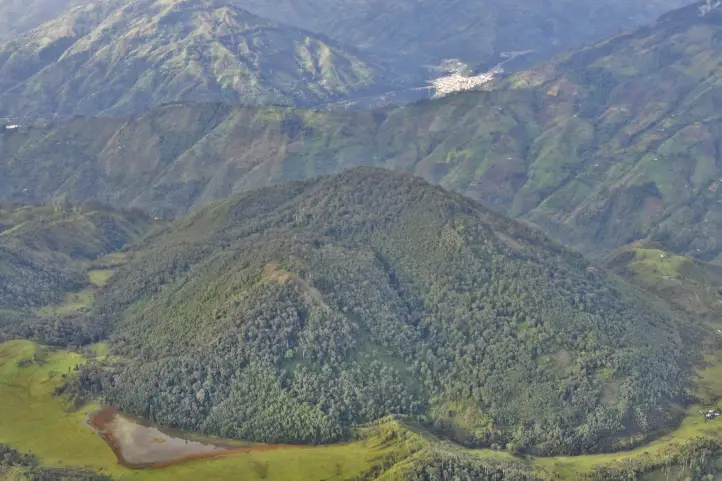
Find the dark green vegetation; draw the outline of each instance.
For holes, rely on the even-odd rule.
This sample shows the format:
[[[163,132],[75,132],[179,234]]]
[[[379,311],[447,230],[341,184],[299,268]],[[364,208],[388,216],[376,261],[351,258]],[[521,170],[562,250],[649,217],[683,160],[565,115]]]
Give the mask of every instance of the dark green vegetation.
[[[137,212],[118,212],[95,203],[75,207],[68,202],[58,206],[32,206],[20,207],[6,206],[0,209],[0,338],[31,337],[45,343],[66,345],[73,339],[77,344],[90,342],[101,334],[77,328],[78,324],[67,319],[77,310],[88,307],[92,302],[94,280],[100,285],[106,269],[114,267],[112,258],[106,262],[98,260],[105,254],[119,250],[128,242],[145,234],[152,223],[144,214]],[[89,270],[95,278],[89,276]]]
[[[391,88],[392,83],[382,68],[372,61],[311,33],[260,18],[220,0],[167,1],[159,0],[105,0],[71,10],[36,29],[0,45],[0,116],[22,119],[60,115],[137,112],[159,104],[175,101],[219,101],[231,103],[312,105]]]
[[[37,464],[37,460],[33,455],[26,453],[20,453],[16,450],[3,444],[0,444],[0,469],[18,466],[29,467]]]
[[[674,320],[651,309],[642,298],[628,295],[583,260],[534,230],[490,212],[469,200],[415,178],[378,169],[361,168],[313,181],[285,184],[234,197],[193,214],[146,238],[96,301],[95,316],[110,323],[112,351],[126,360],[109,372],[89,367],[81,372],[80,385],[124,410],[169,426],[264,442],[325,443],[346,438],[350,427],[393,413],[417,416],[435,430],[466,444],[540,453],[576,453],[623,447],[679,420],[685,396],[686,339]]]
[[[608,40],[514,77],[493,91],[463,94],[396,109],[361,112],[316,112],[266,108],[233,108],[217,105],[173,105],[127,119],[78,119],[58,125],[4,134],[0,139],[0,191],[5,198],[43,202],[65,193],[75,201],[94,198],[121,206],[141,206],[161,213],[180,214],[238,191],[291,179],[305,178],[363,164],[373,164],[416,174],[469,196],[515,217],[532,220],[557,238],[598,259],[634,240],[650,237],[670,251],[711,261],[722,254],[721,165],[717,145],[722,125],[716,103],[720,93],[718,40],[722,32],[722,9],[700,17],[696,6],[670,13],[654,25]]]

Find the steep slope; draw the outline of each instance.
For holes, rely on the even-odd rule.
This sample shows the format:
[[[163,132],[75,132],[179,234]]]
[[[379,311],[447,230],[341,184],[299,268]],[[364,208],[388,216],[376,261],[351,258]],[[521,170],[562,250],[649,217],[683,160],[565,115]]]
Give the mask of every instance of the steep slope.
[[[352,424],[367,422],[391,413],[420,416],[437,430],[471,445],[499,445],[542,453],[591,451],[633,443],[677,419],[676,403],[684,401],[684,338],[675,321],[650,309],[641,298],[629,296],[586,262],[536,231],[487,210],[474,202],[413,177],[377,169],[359,168],[333,176],[268,188],[233,197],[177,221],[141,242],[132,258],[96,300],[96,316],[110,321],[112,350],[128,360],[100,380],[108,402],[125,410],[167,425],[258,441],[323,443],[344,438]]]
[[[619,31],[651,21],[664,12],[687,4],[687,0],[660,0],[641,2],[629,2],[618,0],[589,1],[561,0],[449,0],[442,2],[427,0],[400,0],[393,2],[378,0],[287,0],[271,3],[261,0],[234,0],[234,3],[260,15],[323,33],[347,45],[351,45],[392,58],[398,63],[409,67],[438,64],[442,59],[459,58],[474,65],[488,65],[503,52],[533,50],[526,60],[547,58],[551,52],[578,47],[586,42],[598,40]]]
[[[373,91],[381,85],[389,86],[383,72],[377,65],[318,36],[260,18],[220,0],[175,1],[171,0],[105,0],[72,10],[32,31],[0,46],[0,116],[19,118],[42,116],[129,112],[139,111],[158,104],[181,100],[223,101],[230,103],[279,103],[297,105],[311,105]]]
[[[120,249],[128,242],[145,234],[151,222],[139,213],[118,213],[101,206],[75,207],[67,206],[32,206],[0,211],[0,268],[2,275],[0,282],[0,306],[16,308],[36,307],[61,300],[58,296],[68,291],[77,290],[87,284],[83,270],[79,268],[82,263],[94,260],[103,255]]]
[[[511,214],[525,216],[551,230],[559,229],[566,240],[589,250],[596,248],[606,250],[636,239],[649,236],[673,252],[694,255],[706,260],[722,260],[722,246],[718,241],[722,226],[718,188],[722,173],[718,141],[722,124],[718,107],[722,86],[719,70],[722,61],[718,44],[722,29],[722,11],[719,7],[703,16],[697,4],[663,16],[655,25],[592,46],[531,71],[512,77],[507,85],[533,89],[555,97],[553,108],[546,112],[556,118],[541,136],[535,162],[527,170],[527,178],[510,209]]]
[[[665,300],[678,309],[697,319],[702,319],[714,325],[722,327],[722,268],[718,265],[701,262],[692,258],[676,255],[665,251],[653,243],[638,243],[616,250],[607,261],[607,267],[632,283],[648,291]]]

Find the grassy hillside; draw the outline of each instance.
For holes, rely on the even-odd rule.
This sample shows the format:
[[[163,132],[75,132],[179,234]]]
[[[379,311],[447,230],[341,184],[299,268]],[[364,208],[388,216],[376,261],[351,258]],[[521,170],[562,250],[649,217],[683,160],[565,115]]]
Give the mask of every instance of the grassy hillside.
[[[606,265],[612,270],[636,285],[653,293],[660,298],[665,300],[678,309],[697,319],[706,320],[710,325],[722,327],[722,268],[717,265],[704,263],[689,257],[679,256],[660,249],[658,245],[647,243],[640,243],[617,250],[610,258]]]
[[[390,80],[380,67],[362,56],[306,31],[280,25],[218,0],[202,0],[191,2],[163,0],[135,0],[131,2],[107,0],[71,10],[36,29],[0,45],[0,115],[17,119],[84,114],[137,112],[162,103],[184,100],[255,104],[313,105],[391,87]]]
[[[687,337],[672,319],[649,308],[643,299],[628,295],[581,259],[537,232],[491,212],[469,200],[408,176],[363,168],[309,182],[286,184],[233,197],[182,219],[142,242],[130,261],[96,299],[96,315],[110,323],[112,352],[127,359],[113,376],[99,371],[87,387],[124,410],[166,425],[262,442],[326,443],[347,438],[351,426],[394,413],[419,416],[435,430],[471,446],[491,446],[542,453],[595,451],[634,444],[680,418],[679,404],[685,402]]]
[[[536,222],[555,237],[599,259],[627,243],[650,236],[667,250],[709,261],[720,258],[722,222],[718,207],[722,174],[716,142],[722,124],[714,107],[719,91],[718,67],[722,61],[715,43],[722,30],[722,12],[718,9],[700,18],[696,5],[668,14],[654,25],[611,39],[514,76],[491,92],[468,93],[396,109],[361,112],[317,112],[271,108],[233,108],[216,105],[172,105],[128,119],[77,119],[57,125],[0,135],[0,191],[5,199],[44,201],[65,194],[75,200],[95,198],[121,206],[140,206],[158,213],[179,214],[242,190],[371,164],[419,175],[511,215]]]

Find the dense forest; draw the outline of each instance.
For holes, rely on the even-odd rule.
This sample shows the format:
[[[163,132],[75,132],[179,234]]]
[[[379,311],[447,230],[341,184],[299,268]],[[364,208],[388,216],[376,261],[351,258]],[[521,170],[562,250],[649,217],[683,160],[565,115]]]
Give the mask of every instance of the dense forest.
[[[51,308],[65,304],[69,301],[80,304],[83,290],[92,284],[87,271],[100,256],[117,251],[133,240],[143,236],[154,222],[140,211],[117,211],[96,202],[74,205],[68,202],[63,202],[58,205],[0,205],[0,341],[10,338],[29,338],[45,344],[60,345],[82,345],[102,337],[102,324],[90,317]],[[47,313],[41,309],[51,307]]]
[[[675,320],[659,312],[538,231],[491,212],[472,201],[412,177],[367,167],[316,180],[287,184],[236,196],[179,220],[140,242],[131,262],[114,277],[112,288],[100,292],[92,316],[106,323],[114,353],[126,359],[107,370],[91,366],[80,370],[81,387],[126,411],[166,425],[255,441],[326,444],[346,437],[351,427],[392,413],[413,415],[463,444],[547,454],[597,451],[623,446],[627,435],[643,436],[678,419],[677,404],[685,400],[687,340]]]
[[[103,254],[119,250],[129,241],[146,233],[151,221],[141,212],[120,213],[96,203],[77,206],[67,203],[55,206],[0,206],[0,307],[16,309],[25,309],[61,302],[65,293],[77,291],[89,283],[81,264],[95,259]]]

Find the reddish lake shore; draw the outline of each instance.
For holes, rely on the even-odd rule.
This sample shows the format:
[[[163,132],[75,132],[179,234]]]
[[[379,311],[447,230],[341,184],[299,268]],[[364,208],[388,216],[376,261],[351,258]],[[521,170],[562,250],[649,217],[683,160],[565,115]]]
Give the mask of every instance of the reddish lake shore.
[[[187,461],[222,457],[230,455],[270,450],[295,448],[298,446],[282,445],[252,444],[244,445],[238,442],[212,439],[199,441],[181,433],[163,429],[146,422],[137,421],[113,408],[109,407],[93,413],[87,423],[99,434],[100,434],[113,451],[121,465],[133,469],[160,468]]]

